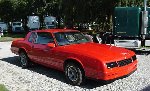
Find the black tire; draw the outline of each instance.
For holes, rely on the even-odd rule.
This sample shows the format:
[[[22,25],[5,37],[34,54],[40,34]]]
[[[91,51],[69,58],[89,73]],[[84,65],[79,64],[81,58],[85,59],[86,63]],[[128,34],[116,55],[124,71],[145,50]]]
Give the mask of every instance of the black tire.
[[[28,68],[30,64],[30,60],[26,53],[27,52],[21,51],[19,54],[20,60],[20,64],[22,68]]]
[[[67,65],[66,63],[65,70],[65,74],[67,82],[72,85],[79,85],[83,84],[83,83],[85,79],[84,73],[82,68],[79,66],[73,63],[68,63]]]

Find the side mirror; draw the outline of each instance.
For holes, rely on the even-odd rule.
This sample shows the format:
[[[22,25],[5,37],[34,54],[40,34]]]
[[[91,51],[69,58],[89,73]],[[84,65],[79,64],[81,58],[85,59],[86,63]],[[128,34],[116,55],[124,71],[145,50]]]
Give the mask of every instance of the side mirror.
[[[56,47],[55,46],[55,44],[53,43],[49,43],[46,45],[52,48]]]

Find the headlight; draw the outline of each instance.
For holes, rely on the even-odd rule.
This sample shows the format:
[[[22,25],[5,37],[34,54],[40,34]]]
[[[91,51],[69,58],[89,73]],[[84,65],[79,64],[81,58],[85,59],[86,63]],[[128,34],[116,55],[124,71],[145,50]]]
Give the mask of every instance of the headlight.
[[[116,67],[118,67],[118,64],[115,62],[109,62],[111,63],[106,63],[108,69]]]
[[[132,60],[135,61],[137,59],[135,54],[133,57],[132,55]]]

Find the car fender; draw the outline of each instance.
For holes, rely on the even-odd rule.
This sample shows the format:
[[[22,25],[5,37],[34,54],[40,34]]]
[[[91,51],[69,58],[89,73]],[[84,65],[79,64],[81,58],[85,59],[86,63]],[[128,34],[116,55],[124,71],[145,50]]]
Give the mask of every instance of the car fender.
[[[84,66],[82,62],[80,62],[82,61],[77,58],[73,57],[67,57],[64,62],[65,64],[65,61],[70,60],[74,60],[79,63],[82,67],[84,70]]]
[[[25,51],[27,54],[27,52],[26,48],[22,47],[20,47],[19,50],[18,54],[19,53],[21,49]]]

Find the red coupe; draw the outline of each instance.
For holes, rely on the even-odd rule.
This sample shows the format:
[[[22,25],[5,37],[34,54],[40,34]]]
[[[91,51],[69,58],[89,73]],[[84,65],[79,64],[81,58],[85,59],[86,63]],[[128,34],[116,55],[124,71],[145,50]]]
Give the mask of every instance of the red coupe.
[[[49,30],[41,30],[33,31],[29,32],[25,38],[18,39],[13,41],[11,47],[11,51],[14,53],[19,55],[20,59],[21,66],[24,68],[28,67],[31,63],[31,61],[42,65],[56,69],[62,71],[64,71],[66,78],[68,82],[69,83],[73,85],[79,85],[84,82],[85,77],[92,78],[99,80],[104,80],[106,81],[122,77],[127,75],[133,72],[137,69],[137,59],[135,53],[129,50],[109,45],[94,43],[89,41],[83,34],[76,30],[58,29],[51,29]]]

